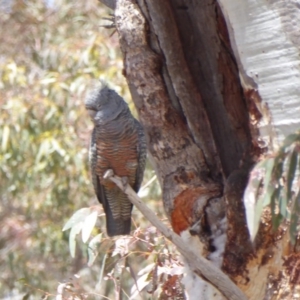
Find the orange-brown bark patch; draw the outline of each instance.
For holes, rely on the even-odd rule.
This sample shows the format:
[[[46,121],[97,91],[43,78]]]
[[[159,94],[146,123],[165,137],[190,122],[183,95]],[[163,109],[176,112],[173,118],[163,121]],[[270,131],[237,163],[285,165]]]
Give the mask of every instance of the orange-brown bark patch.
[[[207,193],[207,189],[202,187],[198,187],[193,189],[187,189],[183,191],[175,198],[174,203],[174,208],[171,214],[171,224],[174,231],[178,234],[190,227],[194,222],[193,218],[194,214],[195,202],[197,202],[200,196]],[[204,206],[205,202],[203,205]]]
[[[167,280],[165,282],[162,287],[162,292],[159,299],[163,300],[170,299],[185,299],[183,290],[181,286],[180,277],[177,275],[169,275]]]

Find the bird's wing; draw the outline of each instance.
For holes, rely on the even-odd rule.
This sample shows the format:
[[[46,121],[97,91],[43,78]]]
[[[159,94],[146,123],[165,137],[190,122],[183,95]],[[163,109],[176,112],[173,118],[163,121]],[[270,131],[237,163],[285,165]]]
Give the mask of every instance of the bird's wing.
[[[102,200],[105,196],[103,187],[100,183],[100,179],[98,175],[97,177],[96,171],[97,163],[97,154],[96,135],[96,128],[94,128],[91,135],[90,148],[89,159],[90,163],[90,167],[92,179],[94,190],[99,202],[103,204]]]

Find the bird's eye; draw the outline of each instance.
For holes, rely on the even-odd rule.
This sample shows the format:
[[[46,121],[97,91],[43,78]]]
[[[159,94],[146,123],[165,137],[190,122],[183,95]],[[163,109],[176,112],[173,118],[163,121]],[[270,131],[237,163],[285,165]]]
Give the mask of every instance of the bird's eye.
[[[94,110],[89,109],[88,112],[89,116],[93,119],[95,116],[96,115],[96,111]]]

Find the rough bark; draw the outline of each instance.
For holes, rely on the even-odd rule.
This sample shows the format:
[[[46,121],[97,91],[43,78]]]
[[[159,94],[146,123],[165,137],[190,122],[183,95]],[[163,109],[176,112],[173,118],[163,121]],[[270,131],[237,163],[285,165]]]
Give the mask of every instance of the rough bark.
[[[127,79],[133,98],[146,133],[149,153],[162,187],[164,206],[174,231],[190,242],[194,249],[220,267],[245,291],[249,299],[274,299],[274,288],[280,279],[279,269],[271,267],[280,260],[284,249],[284,235],[271,233],[267,213],[264,219],[255,244],[250,243],[246,223],[242,198],[252,164],[271,146],[265,141],[261,142],[259,127],[260,122],[270,123],[270,119],[267,109],[263,107],[260,95],[254,85],[246,85],[239,75],[240,62],[236,58],[236,54],[231,45],[225,20],[217,1],[198,1],[176,0],[171,1],[137,0],[117,0],[115,13],[116,25],[120,39],[120,44],[124,57],[124,74]],[[224,245],[219,246],[217,240],[222,238]],[[214,299],[222,299],[221,295],[216,295]],[[216,235],[221,231],[221,236]]]

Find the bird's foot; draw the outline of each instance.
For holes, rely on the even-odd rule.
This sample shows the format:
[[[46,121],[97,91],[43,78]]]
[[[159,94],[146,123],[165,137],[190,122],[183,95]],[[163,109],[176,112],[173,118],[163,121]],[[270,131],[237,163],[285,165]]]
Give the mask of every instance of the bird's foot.
[[[111,24],[103,25],[99,26],[101,27],[104,27],[106,29],[114,29],[112,33],[111,32],[110,37],[117,31],[116,29],[115,18],[114,14],[108,14],[111,16],[108,18],[104,18],[102,19],[110,22],[111,22]]]
[[[115,18],[114,14],[109,14],[110,17],[105,17],[101,19],[111,22],[111,24],[104,25],[100,26],[105,28],[108,29],[116,28],[115,22]]]
[[[122,177],[121,176],[121,180],[124,187],[126,187],[126,186],[128,183],[128,177],[126,176]]]

